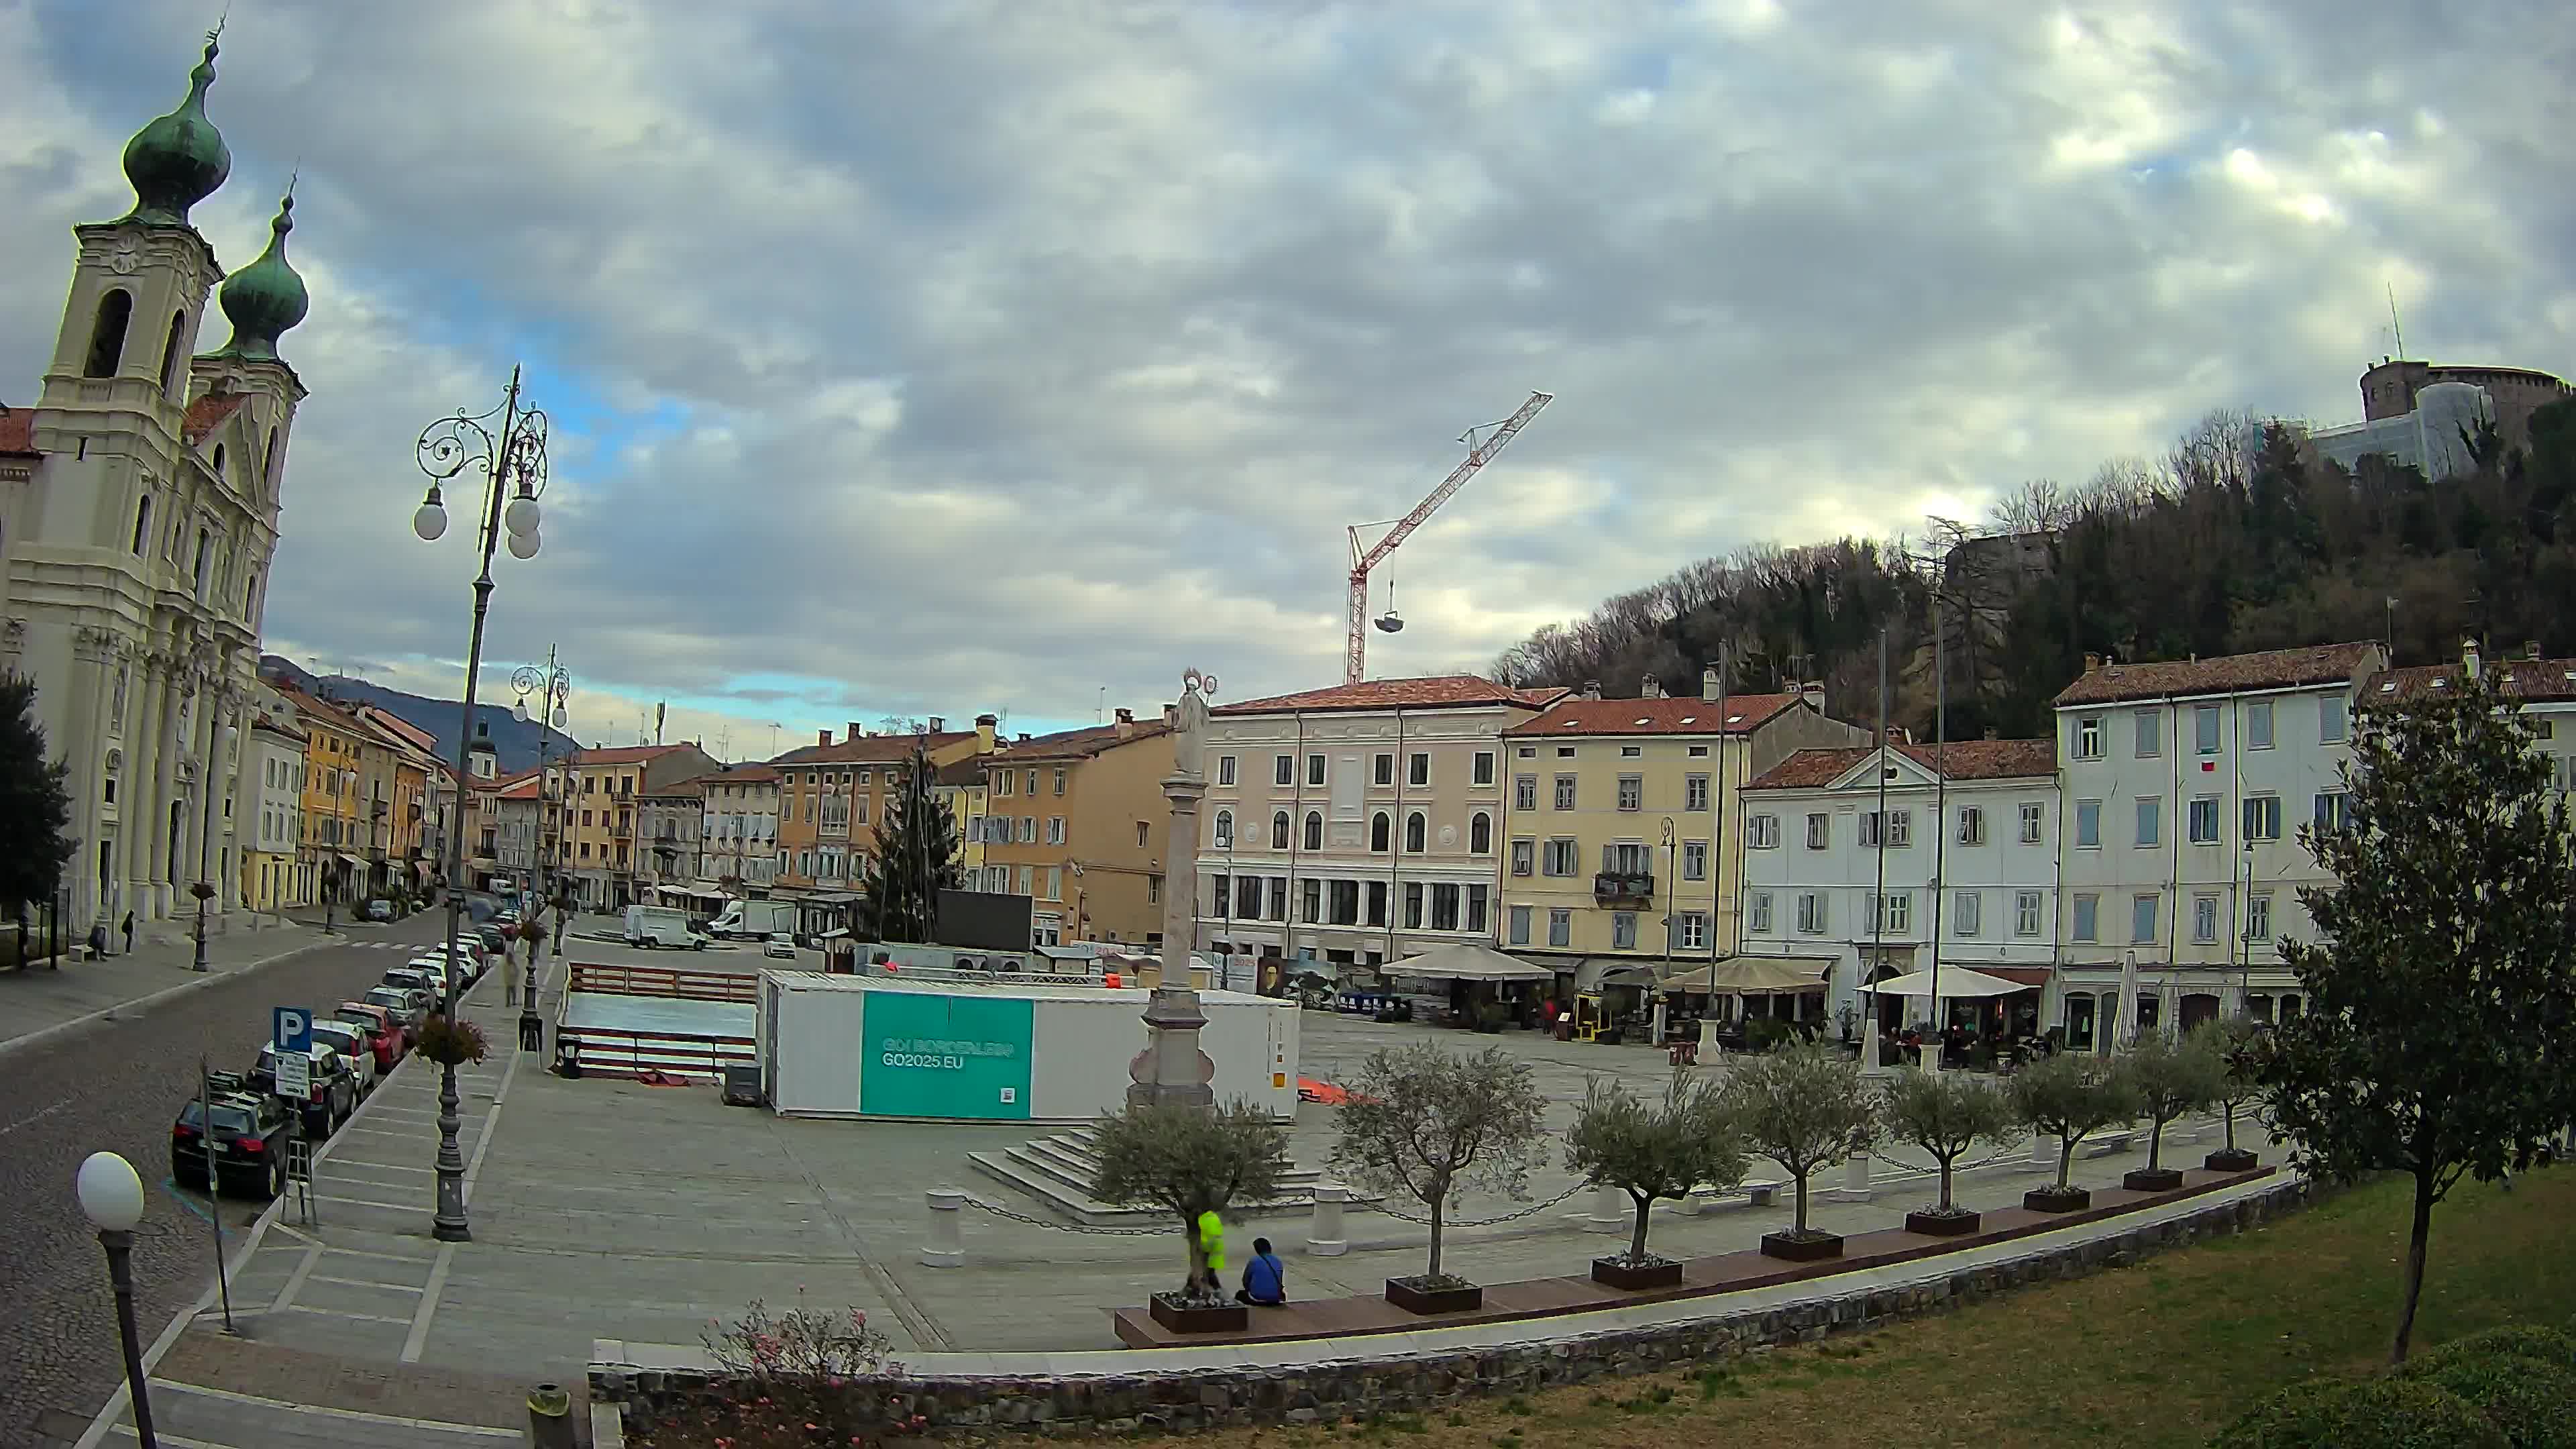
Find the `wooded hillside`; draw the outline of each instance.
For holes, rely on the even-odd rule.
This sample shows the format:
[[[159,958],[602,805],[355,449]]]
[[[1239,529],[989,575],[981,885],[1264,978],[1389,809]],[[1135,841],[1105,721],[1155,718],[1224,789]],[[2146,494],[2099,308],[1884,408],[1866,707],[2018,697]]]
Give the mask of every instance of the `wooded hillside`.
[[[1867,723],[1875,710],[1880,628],[1887,629],[1893,722],[1928,734],[1933,718],[1932,641],[1936,594],[1944,620],[1951,738],[2045,734],[2051,697],[2080,672],[2087,651],[2140,661],[2390,636],[2401,664],[2453,657],[2464,634],[2511,653],[2531,640],[2554,652],[2576,652],[2576,399],[2534,414],[2529,448],[2510,448],[2490,425],[2467,439],[2475,467],[2438,483],[2372,458],[2355,474],[2315,455],[2296,424],[2213,412],[2157,460],[2117,459],[2079,488],[2033,481],[1984,520],[1928,520],[1924,537],[1756,547],[1694,564],[1653,585],[1609,599],[1584,620],[1540,630],[1496,659],[1492,676],[1511,685],[1600,681],[1609,695],[1634,695],[1649,674],[1672,692],[1697,692],[1703,664],[1726,657],[1735,690],[1769,690],[1796,678],[1823,680],[1834,715]]]

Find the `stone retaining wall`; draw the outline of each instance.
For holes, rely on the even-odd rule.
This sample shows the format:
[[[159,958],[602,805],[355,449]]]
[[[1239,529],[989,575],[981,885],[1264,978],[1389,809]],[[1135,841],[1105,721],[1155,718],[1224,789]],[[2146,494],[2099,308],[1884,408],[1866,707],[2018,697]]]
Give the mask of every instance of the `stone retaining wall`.
[[[1683,1322],[1546,1339],[1547,1320],[1531,1322],[1532,1343],[1348,1359],[1267,1369],[1220,1368],[1071,1378],[972,1376],[872,1380],[852,1391],[889,1418],[923,1414],[935,1430],[971,1438],[996,1432],[1059,1435],[1197,1429],[1228,1425],[1332,1422],[1361,1414],[1442,1409],[1470,1396],[1516,1393],[1720,1360],[1760,1348],[1806,1342],[1946,1310],[2034,1284],[2071,1279],[2168,1250],[2262,1226],[2310,1202],[2309,1185],[2297,1180],[2177,1217],[1889,1288],[1834,1290],[1832,1278],[1815,1281],[1818,1296],[1798,1303],[1723,1313]],[[603,1362],[590,1369],[590,1398],[640,1412],[708,1387],[705,1367],[644,1368]]]

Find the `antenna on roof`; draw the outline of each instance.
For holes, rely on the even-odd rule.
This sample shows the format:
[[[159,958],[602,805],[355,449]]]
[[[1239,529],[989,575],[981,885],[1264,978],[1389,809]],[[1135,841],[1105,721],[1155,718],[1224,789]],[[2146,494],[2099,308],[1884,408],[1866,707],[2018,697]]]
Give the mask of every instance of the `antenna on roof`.
[[[2397,356],[2401,361],[2406,357],[2398,311],[2393,292],[2393,284],[2384,283],[2387,293],[2392,322],[2392,331]]]

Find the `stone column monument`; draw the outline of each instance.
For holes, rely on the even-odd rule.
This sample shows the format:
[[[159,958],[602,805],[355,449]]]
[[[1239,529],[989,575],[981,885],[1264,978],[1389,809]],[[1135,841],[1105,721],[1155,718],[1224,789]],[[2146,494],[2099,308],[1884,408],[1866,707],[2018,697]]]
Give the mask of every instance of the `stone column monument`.
[[[1208,693],[1217,685],[1215,677],[1192,668],[1185,673],[1174,733],[1174,771],[1160,784],[1172,808],[1166,848],[1162,984],[1153,992],[1143,1018],[1148,1028],[1148,1046],[1132,1061],[1128,1104],[1213,1107],[1213,1061],[1199,1048],[1198,1033],[1207,1022],[1189,982],[1195,931],[1196,873],[1198,807],[1208,788],[1203,762]]]

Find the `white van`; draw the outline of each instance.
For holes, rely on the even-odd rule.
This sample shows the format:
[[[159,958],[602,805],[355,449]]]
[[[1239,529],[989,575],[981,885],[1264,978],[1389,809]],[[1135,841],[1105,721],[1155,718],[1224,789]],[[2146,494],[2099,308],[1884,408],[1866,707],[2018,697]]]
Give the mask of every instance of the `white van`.
[[[628,944],[643,948],[665,947],[683,949],[703,949],[707,940],[689,929],[686,913],[681,909],[638,904],[628,906],[624,919],[624,939]]]
[[[798,909],[795,902],[735,899],[727,902],[711,924],[710,930],[719,939],[762,939],[779,934],[793,934],[798,928]]]

